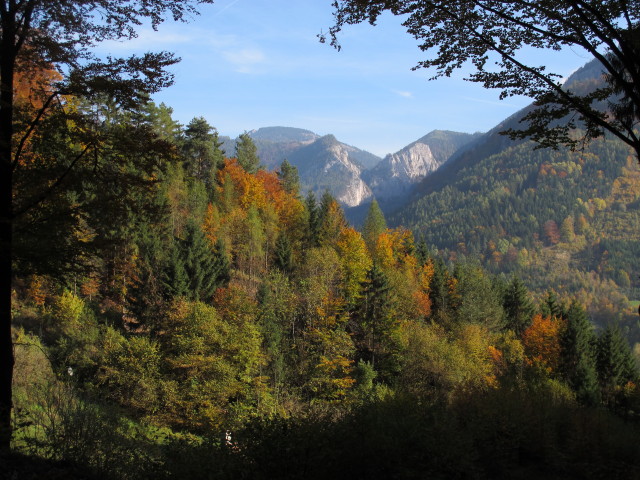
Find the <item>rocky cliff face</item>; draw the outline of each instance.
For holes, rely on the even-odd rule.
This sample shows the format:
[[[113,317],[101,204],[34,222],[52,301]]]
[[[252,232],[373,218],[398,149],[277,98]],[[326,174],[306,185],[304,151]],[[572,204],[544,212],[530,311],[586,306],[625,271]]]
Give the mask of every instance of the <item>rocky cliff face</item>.
[[[363,178],[367,183],[375,196],[379,199],[397,197],[407,193],[412,187],[441,165],[435,158],[429,145],[418,141],[393,154],[388,155],[374,168],[363,173]]]
[[[408,196],[415,186],[431,173],[448,161],[452,154],[478,136],[464,133],[435,130],[397,152],[386,156],[381,162],[372,169],[364,172],[362,177],[371,189],[375,197],[380,200],[395,199],[394,204]]]
[[[299,149],[292,154],[289,161],[298,168],[303,190],[311,189],[320,196],[326,189],[338,200],[346,206],[351,207],[361,204],[372,197],[372,192],[365,182],[361,178],[362,168],[352,157],[353,148],[338,141],[333,135],[327,135],[306,146]]]

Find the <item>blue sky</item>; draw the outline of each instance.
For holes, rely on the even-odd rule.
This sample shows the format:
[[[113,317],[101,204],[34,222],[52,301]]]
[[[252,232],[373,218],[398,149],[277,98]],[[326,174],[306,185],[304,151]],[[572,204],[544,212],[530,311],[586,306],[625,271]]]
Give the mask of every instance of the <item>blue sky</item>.
[[[332,133],[341,141],[381,156],[398,150],[434,129],[443,129],[466,132],[485,131],[530,102],[525,98],[511,98],[499,102],[497,91],[487,91],[480,86],[464,81],[462,73],[451,78],[428,81],[429,72],[410,70],[425,55],[417,48],[417,42],[404,31],[398,18],[385,15],[375,28],[365,24],[347,28],[340,36],[341,52],[318,42],[317,35],[332,25],[331,0],[218,0],[215,4],[201,7],[201,14],[187,24],[166,22],[155,33],[149,28],[141,28],[138,38],[130,42],[105,44],[99,49],[117,55],[162,50],[174,51],[183,60],[172,69],[176,84],[153,97],[157,103],[163,102],[174,109],[174,118],[184,124],[196,116],[203,116],[223,135],[235,137],[244,131],[269,126],[287,126],[309,129],[321,135]],[[555,72],[566,76],[589,60],[588,56],[570,50],[559,53],[538,53],[537,58]]]

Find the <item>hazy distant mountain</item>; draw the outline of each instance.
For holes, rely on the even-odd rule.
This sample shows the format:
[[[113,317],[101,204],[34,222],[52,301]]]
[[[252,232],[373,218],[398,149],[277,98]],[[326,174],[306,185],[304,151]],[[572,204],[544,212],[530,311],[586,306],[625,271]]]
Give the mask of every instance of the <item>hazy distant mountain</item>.
[[[287,160],[298,168],[303,191],[312,189],[318,196],[327,190],[346,206],[351,207],[358,205],[371,198],[372,194],[370,189],[361,177],[363,168],[356,156],[361,150],[340,142],[332,135],[326,135],[312,143],[293,151]]]
[[[274,143],[291,143],[306,144],[311,143],[321,137],[320,136],[311,131],[299,128],[275,126],[277,127],[264,127],[248,132],[254,141],[266,141]]]
[[[481,134],[472,135],[465,133],[435,130],[393,154],[388,155],[372,169],[364,172],[362,177],[371,189],[376,198],[380,200],[406,196],[416,184],[447,161],[453,153]]]
[[[321,136],[309,130],[299,128],[275,126],[277,127],[264,127],[248,132],[256,145],[261,164],[268,169],[273,169],[278,167],[284,159],[288,159],[297,150],[318,140]],[[363,150],[341,143],[348,152],[350,162],[356,164],[361,171],[370,168],[380,162],[380,157]],[[231,157],[235,154],[235,148],[236,140],[226,136],[219,136],[220,140],[223,144],[221,148],[225,151],[226,156]]]

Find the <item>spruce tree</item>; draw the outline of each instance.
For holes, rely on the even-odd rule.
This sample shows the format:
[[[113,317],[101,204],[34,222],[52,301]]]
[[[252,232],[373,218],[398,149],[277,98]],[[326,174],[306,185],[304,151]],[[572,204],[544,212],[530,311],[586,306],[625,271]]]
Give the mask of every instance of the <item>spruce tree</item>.
[[[527,289],[523,282],[515,275],[507,286],[503,300],[503,306],[505,313],[505,328],[513,331],[519,338],[531,323],[532,318],[535,313],[535,309],[531,300]]]
[[[451,296],[451,291],[450,286],[451,280],[451,276],[447,267],[439,256],[434,259],[434,272],[430,284],[429,296],[431,301],[431,316],[441,323],[448,323],[452,318],[454,309],[454,305]]]
[[[417,242],[416,249],[416,257],[420,265],[424,265],[428,261],[431,256],[428,245],[427,244],[423,237]]]
[[[178,239],[176,237],[170,249],[164,273],[164,289],[167,299],[183,296],[186,296],[189,291],[189,280],[186,271],[183,258],[181,246]]]
[[[609,325],[602,333],[597,342],[597,362],[598,378],[602,391],[604,402],[613,407],[616,402],[617,390],[630,381],[637,381],[638,377],[638,368],[628,343],[617,325],[613,326]]]
[[[567,313],[567,326],[561,338],[562,356],[562,366],[563,376],[575,392],[578,400],[586,405],[594,405],[598,403],[600,398],[596,361],[596,337],[591,324],[583,307],[575,301],[570,306]]]
[[[166,287],[162,273],[163,267],[167,262],[164,246],[159,234],[149,225],[141,231],[140,238],[137,242],[139,255],[137,265],[137,273],[133,280],[133,283],[128,293],[128,301],[129,311],[134,314],[138,321],[142,324],[148,325],[153,332],[153,322],[159,319],[164,309],[164,301],[166,297]]]
[[[559,301],[555,292],[549,289],[543,303],[540,308],[541,312],[543,316],[552,316],[558,318],[566,318],[567,313],[567,309],[563,302]]]
[[[379,235],[385,231],[387,227],[386,221],[383,213],[379,206],[378,202],[374,198],[369,208],[368,213],[363,225],[362,233],[366,244],[370,252],[374,252]]]
[[[290,273],[292,270],[292,251],[289,239],[285,232],[280,232],[275,243],[274,258],[274,265],[284,273]]]
[[[218,239],[213,247],[213,260],[212,272],[216,279],[215,288],[226,286],[230,280],[231,265],[227,255],[226,249],[222,239]]]
[[[183,296],[191,300],[210,301],[215,289],[229,281],[229,266],[222,243],[219,239],[215,246],[210,243],[197,223],[190,221],[185,225],[185,239],[175,239],[166,270],[166,277],[165,284],[171,296]]]
[[[201,301],[210,299],[215,289],[217,281],[215,267],[215,261],[210,243],[209,242],[199,226],[194,222],[189,222],[186,227],[186,233],[185,238],[182,242],[185,268],[189,279],[189,291],[188,296],[193,299]]]
[[[362,286],[361,296],[356,304],[354,316],[357,322],[360,335],[358,343],[361,358],[367,361],[380,372],[382,377],[388,377],[393,374],[395,367],[393,359],[393,354],[395,347],[392,333],[396,327],[393,316],[394,299],[389,282],[383,270],[374,264],[369,270]]]

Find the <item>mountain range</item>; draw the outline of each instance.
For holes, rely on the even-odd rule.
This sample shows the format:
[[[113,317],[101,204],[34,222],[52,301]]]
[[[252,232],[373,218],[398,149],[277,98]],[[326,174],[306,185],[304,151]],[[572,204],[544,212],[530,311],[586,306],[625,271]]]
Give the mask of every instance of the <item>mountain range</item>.
[[[269,169],[277,168],[285,159],[298,169],[303,192],[312,191],[319,196],[327,189],[347,210],[368,205],[374,198],[387,207],[401,204],[411,192],[414,186],[445,163],[450,156],[480,135],[436,130],[413,142],[399,151],[381,158],[369,152],[341,142],[333,135],[320,136],[309,130],[290,127],[265,127],[247,132],[255,143],[262,164]],[[222,148],[229,155],[235,151],[235,140],[221,136]]]
[[[342,203],[349,220],[356,224],[362,221],[372,199],[377,199],[390,225],[410,228],[417,239],[421,239],[448,259],[473,258],[495,273],[520,276],[539,298],[549,286],[563,296],[577,298],[585,305],[595,323],[604,323],[614,318],[623,325],[630,337],[638,336],[628,300],[640,298],[640,173],[637,160],[621,141],[606,137],[585,145],[581,151],[538,149],[528,140],[513,141],[499,132],[516,126],[531,107],[526,107],[482,135],[437,130],[429,133],[395,153],[382,158],[341,142],[332,135],[320,136],[308,130],[282,127],[268,127],[249,132],[257,146],[262,162],[269,168],[276,168],[285,158],[298,168],[303,194],[310,189],[320,195],[326,188]],[[592,62],[573,74],[565,84],[568,88],[587,90],[600,80],[600,68]]]

